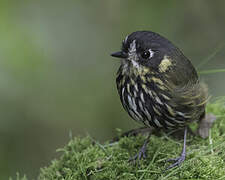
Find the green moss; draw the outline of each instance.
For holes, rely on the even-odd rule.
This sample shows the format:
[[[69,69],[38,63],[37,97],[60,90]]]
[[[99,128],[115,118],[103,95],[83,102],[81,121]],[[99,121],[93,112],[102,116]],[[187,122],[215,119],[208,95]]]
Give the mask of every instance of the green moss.
[[[164,172],[165,168],[170,164],[165,162],[166,159],[178,156],[182,149],[182,145],[183,141],[174,139],[164,134],[159,137],[153,135],[148,146],[148,158],[135,165],[128,162],[129,157],[137,152],[143,143],[145,138],[144,136],[130,137],[123,137],[118,143],[110,144],[109,143],[101,144],[95,141],[91,137],[79,138],[77,137],[73,139],[63,148],[59,150],[62,154],[60,158],[52,161],[48,167],[42,168],[38,180],[77,180],[81,179],[88,180],[100,180],[115,179],[130,180],[153,179],[169,180],[184,179],[225,179],[225,113],[225,109],[223,105],[217,103],[208,105],[207,111],[212,113],[219,117],[212,128],[208,139],[202,139],[198,137],[188,136],[187,145],[187,157],[184,163],[179,167]]]

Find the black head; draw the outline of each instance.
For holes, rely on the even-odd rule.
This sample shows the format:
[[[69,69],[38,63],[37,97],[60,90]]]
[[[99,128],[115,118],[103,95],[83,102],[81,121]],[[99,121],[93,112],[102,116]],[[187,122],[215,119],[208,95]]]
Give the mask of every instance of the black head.
[[[129,64],[129,62],[135,62],[144,66],[152,67],[153,68],[157,68],[158,66],[165,57],[165,56],[172,57],[177,54],[179,54],[179,50],[169,41],[165,38],[156,33],[149,31],[136,31],[138,32],[134,32],[126,37],[123,41],[121,50],[122,51],[111,54],[114,57],[121,58],[127,60]]]

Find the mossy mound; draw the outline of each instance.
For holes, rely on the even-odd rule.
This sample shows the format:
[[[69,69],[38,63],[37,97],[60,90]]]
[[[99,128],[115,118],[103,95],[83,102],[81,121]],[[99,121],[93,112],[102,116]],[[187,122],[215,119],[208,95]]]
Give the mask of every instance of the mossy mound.
[[[143,136],[121,138],[118,143],[110,144],[109,143],[101,144],[95,141],[91,137],[79,138],[77,137],[73,139],[63,148],[59,150],[62,154],[60,158],[52,161],[49,167],[42,168],[38,180],[77,180],[81,179],[92,180],[97,180],[118,179],[125,180],[164,179],[168,180],[185,179],[225,179],[225,109],[223,105],[218,103],[208,105],[207,111],[212,113],[218,117],[212,129],[211,129],[209,138],[205,139],[195,136],[188,136],[187,143],[187,158],[181,166],[167,171],[163,171],[168,167],[169,163],[165,163],[166,160],[180,155],[182,148],[183,141],[174,139],[164,133],[160,137],[152,135],[149,144],[148,143],[147,159],[141,161],[135,165],[129,162],[128,161],[129,157],[135,154],[144,142],[145,137]]]

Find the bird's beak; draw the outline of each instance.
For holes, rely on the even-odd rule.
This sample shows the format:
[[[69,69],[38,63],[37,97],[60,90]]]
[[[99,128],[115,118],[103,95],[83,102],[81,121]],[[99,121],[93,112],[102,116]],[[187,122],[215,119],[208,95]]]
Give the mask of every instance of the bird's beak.
[[[118,52],[112,53],[111,55],[112,57],[121,58],[127,58],[128,56],[128,54],[122,51],[120,51]]]

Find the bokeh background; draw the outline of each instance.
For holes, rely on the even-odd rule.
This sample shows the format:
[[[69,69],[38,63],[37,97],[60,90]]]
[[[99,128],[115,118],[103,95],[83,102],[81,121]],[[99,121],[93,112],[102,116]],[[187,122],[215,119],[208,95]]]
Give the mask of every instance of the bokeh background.
[[[111,52],[117,51],[120,47],[122,39],[128,34],[137,30],[151,30],[159,33],[166,37],[179,47],[200,71],[225,68],[225,1],[197,0],[182,1],[178,0],[164,1],[144,0],[140,1],[128,0],[97,0],[93,1],[87,0],[70,0],[61,1],[45,0],[41,1],[29,0],[0,0],[0,7],[0,179],[6,179],[10,176],[15,177],[16,172],[26,173],[29,178],[34,178],[38,175],[40,167],[47,166],[50,160],[60,155],[54,151],[68,143],[69,136],[84,136],[88,134],[101,142],[111,138],[116,135],[116,127],[124,131],[136,127],[136,123],[131,120],[122,108],[117,93],[115,83],[116,72],[119,66],[119,61],[109,56]],[[225,94],[224,90],[225,86],[224,81],[225,73],[204,74],[200,77],[208,84],[211,93],[214,98]]]

